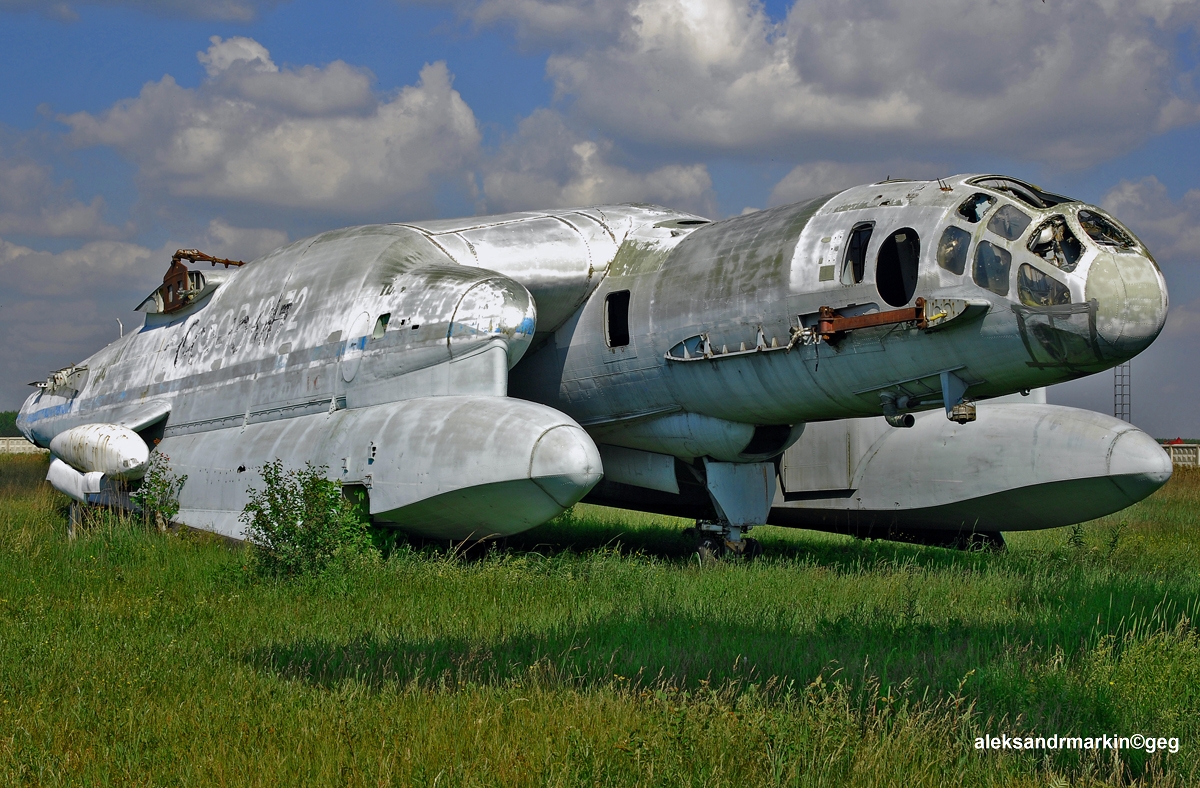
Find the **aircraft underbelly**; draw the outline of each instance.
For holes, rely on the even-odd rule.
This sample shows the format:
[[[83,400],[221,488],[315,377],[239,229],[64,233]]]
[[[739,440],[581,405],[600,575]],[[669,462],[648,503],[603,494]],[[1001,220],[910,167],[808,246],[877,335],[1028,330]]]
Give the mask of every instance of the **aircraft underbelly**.
[[[931,506],[868,509],[839,506],[841,500],[811,501],[804,507],[785,504],[773,506],[767,522],[774,525],[832,531],[863,536],[886,536],[889,530],[904,529],[986,532],[1032,530],[1059,527],[1098,518],[1130,506],[1146,497],[1162,485],[1143,474],[1128,474],[1064,480],[1006,490]]]

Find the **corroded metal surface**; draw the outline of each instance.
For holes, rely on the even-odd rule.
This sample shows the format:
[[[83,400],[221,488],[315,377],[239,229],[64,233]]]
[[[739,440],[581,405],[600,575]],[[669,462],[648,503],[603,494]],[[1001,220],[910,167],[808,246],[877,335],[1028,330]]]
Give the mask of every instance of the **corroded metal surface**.
[[[98,472],[109,478],[124,480],[140,479],[144,473],[149,459],[149,448],[139,435],[129,428],[107,423],[93,423],[74,427],[57,434],[50,442],[50,450],[56,456],[82,472]]]

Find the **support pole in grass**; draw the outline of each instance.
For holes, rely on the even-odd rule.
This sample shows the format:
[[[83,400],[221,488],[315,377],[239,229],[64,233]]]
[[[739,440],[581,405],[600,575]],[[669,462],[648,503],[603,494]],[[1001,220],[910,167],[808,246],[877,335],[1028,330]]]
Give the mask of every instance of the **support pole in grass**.
[[[67,535],[69,540],[73,541],[76,536],[76,530],[82,518],[82,505],[73,500],[69,505],[68,511]]]

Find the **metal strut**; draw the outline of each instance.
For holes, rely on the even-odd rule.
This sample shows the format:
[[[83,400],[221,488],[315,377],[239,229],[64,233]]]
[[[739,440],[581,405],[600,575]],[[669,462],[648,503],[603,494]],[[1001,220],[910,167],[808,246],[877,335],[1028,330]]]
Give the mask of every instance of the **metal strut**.
[[[884,311],[849,317],[839,316],[832,307],[824,306],[820,307],[817,328],[817,332],[826,343],[835,343],[841,340],[848,331],[864,328],[907,323],[914,323],[917,328],[924,329],[930,325],[925,313],[925,299],[918,297],[914,306],[894,310]]]
[[[220,258],[204,253],[196,249],[179,249],[174,254],[171,259],[172,264],[185,260],[193,262],[210,262],[212,265],[221,264],[228,268],[230,265],[239,267],[246,264],[242,261]]]

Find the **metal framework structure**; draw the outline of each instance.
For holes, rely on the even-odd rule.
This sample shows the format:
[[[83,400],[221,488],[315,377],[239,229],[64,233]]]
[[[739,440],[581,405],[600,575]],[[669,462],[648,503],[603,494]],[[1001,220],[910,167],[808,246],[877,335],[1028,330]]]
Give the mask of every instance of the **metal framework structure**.
[[[1131,423],[1131,362],[1127,361],[1114,368],[1114,396],[1113,413],[1114,417]]]

